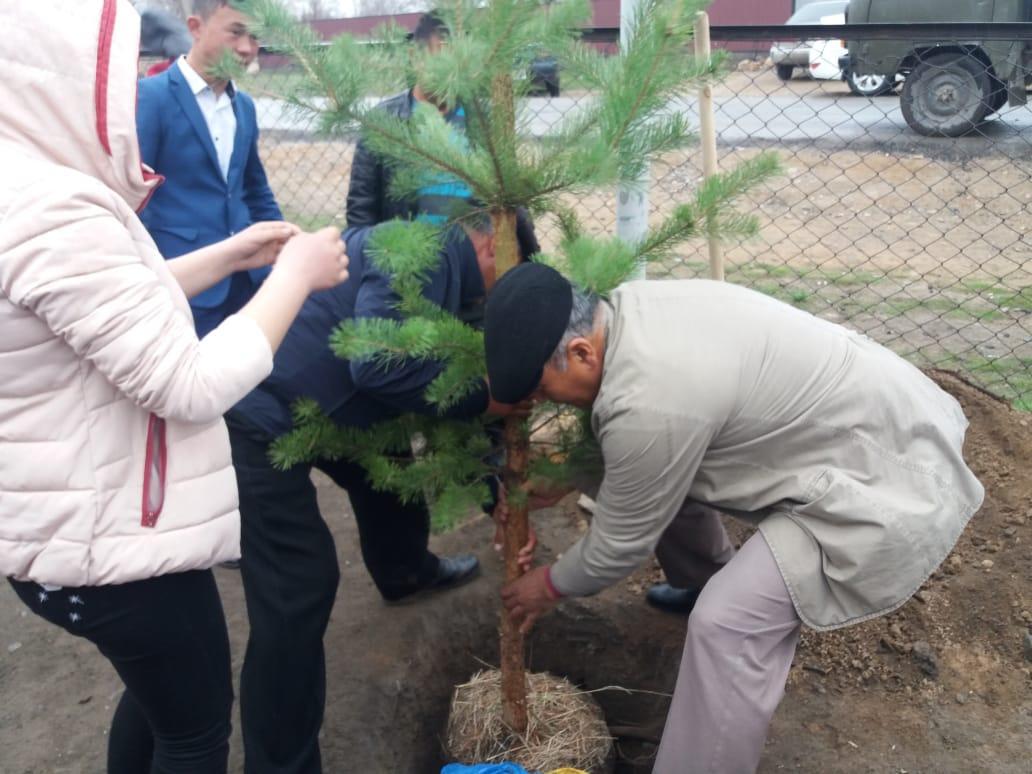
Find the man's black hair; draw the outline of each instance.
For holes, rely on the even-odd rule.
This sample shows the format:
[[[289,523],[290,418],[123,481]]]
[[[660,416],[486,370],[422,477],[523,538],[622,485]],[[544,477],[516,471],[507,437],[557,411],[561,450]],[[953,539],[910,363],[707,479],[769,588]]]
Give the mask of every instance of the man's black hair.
[[[442,39],[447,38],[449,34],[449,30],[446,24],[437,11],[430,11],[422,16],[411,36],[414,41],[420,44],[425,44],[431,39],[436,37]]]
[[[534,256],[541,252],[540,245],[536,237],[534,223],[528,211],[524,208],[519,207],[516,214],[516,235],[521,261],[533,260]]]
[[[192,15],[196,15],[206,20],[221,8],[227,6],[234,7],[232,0],[192,0],[190,6]]]

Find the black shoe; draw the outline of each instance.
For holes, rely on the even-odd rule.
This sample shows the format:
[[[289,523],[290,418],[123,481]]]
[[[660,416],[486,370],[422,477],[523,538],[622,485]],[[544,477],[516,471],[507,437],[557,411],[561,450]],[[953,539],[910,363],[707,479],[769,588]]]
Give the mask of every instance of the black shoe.
[[[684,589],[674,587],[667,583],[662,583],[651,586],[646,593],[646,601],[654,607],[666,612],[683,615],[689,615],[694,606],[700,593],[701,589]]]
[[[439,563],[435,575],[424,585],[411,591],[395,597],[385,597],[385,602],[390,605],[403,605],[420,600],[432,593],[439,591],[444,591],[458,587],[474,579],[479,575],[480,567],[478,558],[470,553],[447,557],[439,557]]]
[[[428,586],[431,590],[440,590],[452,588],[462,585],[472,580],[479,575],[480,566],[478,558],[470,553],[447,557],[439,557],[439,563],[437,573]]]

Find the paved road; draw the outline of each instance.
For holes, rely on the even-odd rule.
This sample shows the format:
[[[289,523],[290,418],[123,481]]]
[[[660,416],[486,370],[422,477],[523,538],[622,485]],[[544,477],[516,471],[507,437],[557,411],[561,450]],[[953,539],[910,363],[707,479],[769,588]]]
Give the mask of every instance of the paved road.
[[[719,141],[724,145],[773,144],[812,144],[828,150],[845,148],[890,150],[960,158],[999,154],[1026,159],[1032,150],[1032,107],[1005,108],[1003,114],[985,124],[976,135],[958,139],[921,137],[907,127],[900,112],[898,96],[888,96],[870,99],[837,93],[818,91],[804,96],[790,93],[715,97],[715,115]],[[559,126],[565,116],[590,103],[591,97],[528,98],[523,111],[525,130],[534,136],[545,136]],[[257,102],[259,124],[262,129],[310,135],[310,121],[295,115],[280,101],[261,97]],[[670,109],[696,114],[696,100],[690,99],[671,102]]]

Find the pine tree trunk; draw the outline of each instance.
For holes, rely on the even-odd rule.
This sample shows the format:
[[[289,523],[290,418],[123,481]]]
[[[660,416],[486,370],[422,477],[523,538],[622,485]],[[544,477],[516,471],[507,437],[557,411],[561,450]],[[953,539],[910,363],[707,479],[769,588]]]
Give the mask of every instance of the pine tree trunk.
[[[527,695],[524,654],[524,637],[507,611],[503,607],[500,643],[501,657],[503,719],[514,732],[523,735],[527,728]],[[497,128],[494,139],[496,151],[500,156],[513,156],[515,151],[515,107],[511,75],[503,74],[493,80],[490,109]],[[529,445],[524,420],[511,417],[505,420],[506,467],[503,472],[503,483],[509,493],[521,493],[527,474]],[[528,536],[528,511],[526,497],[513,496],[509,500],[509,511],[505,536],[506,582],[512,582],[522,574],[517,561],[519,549],[526,544]],[[499,277],[518,264],[519,258],[515,229],[516,221],[515,210],[499,209],[491,212],[495,243],[496,269]]]
[[[527,708],[527,688],[524,655],[524,637],[508,612],[503,609],[500,642],[501,658],[503,719],[512,730],[521,735],[525,734],[528,725]],[[519,487],[526,478],[528,442],[524,422],[517,418],[507,418],[505,429],[505,436],[508,462],[503,474],[504,483],[509,492],[520,491]],[[511,582],[523,574],[517,562],[518,549],[526,544],[528,535],[528,511],[526,498],[511,498],[505,533],[505,549],[506,581]]]

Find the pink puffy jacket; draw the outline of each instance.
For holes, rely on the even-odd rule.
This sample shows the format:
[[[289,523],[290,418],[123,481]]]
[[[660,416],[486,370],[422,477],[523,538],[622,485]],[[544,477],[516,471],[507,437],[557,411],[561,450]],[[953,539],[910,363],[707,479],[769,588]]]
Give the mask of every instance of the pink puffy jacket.
[[[265,336],[251,318],[235,315],[199,343],[193,330],[188,302],[135,214],[159,180],[141,169],[134,119],[139,18],[127,0],[5,0],[0,5],[0,247],[0,575],[65,586],[119,583],[212,565],[239,555],[237,495],[222,413],[271,372],[272,354]]]

